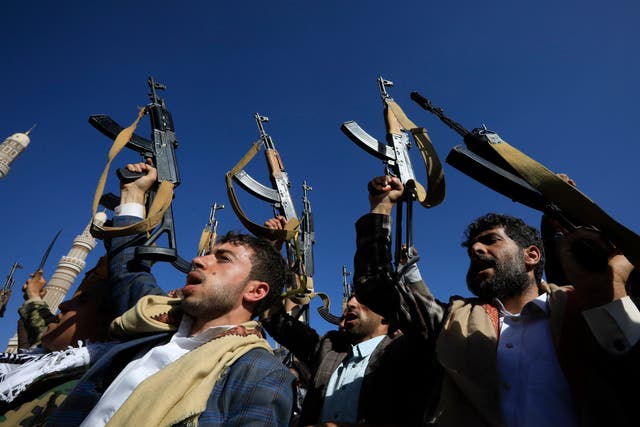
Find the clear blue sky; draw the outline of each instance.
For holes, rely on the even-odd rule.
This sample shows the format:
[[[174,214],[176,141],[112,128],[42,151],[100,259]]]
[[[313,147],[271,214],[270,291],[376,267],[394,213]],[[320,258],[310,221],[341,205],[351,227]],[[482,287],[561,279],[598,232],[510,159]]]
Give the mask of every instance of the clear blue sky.
[[[301,212],[303,179],[314,188],[309,194],[315,219],[315,288],[330,294],[334,314],[338,314],[342,287],[342,264],[351,271],[355,246],[354,223],[368,208],[366,185],[370,178],[383,172],[382,164],[346,138],[339,129],[343,121],[354,120],[375,137],[384,138],[384,123],[376,79],[380,74],[396,84],[388,90],[415,123],[428,129],[442,161],[461,137],[408,99],[411,91],[420,91],[468,129],[485,124],[510,143],[554,171],[569,174],[583,191],[618,221],[639,232],[637,163],[640,153],[637,138],[640,61],[638,57],[640,5],[630,0],[597,1],[405,1],[276,1],[38,2],[5,2],[2,7],[0,138],[26,130],[37,122],[30,144],[0,183],[2,242],[0,246],[0,277],[3,281],[14,260],[25,266],[16,272],[14,293],[2,322],[0,350],[15,332],[21,287],[58,228],[63,230],[44,270],[48,277],[90,219],[93,197],[111,142],[87,123],[91,114],[107,114],[126,126],[133,120],[138,107],[148,103],[146,79],[151,75],[168,87],[162,95],[173,115],[179,146],[177,153],[181,180],[173,202],[178,250],[187,260],[193,256],[213,202],[228,206],[218,213],[219,231],[242,228],[227,200],[224,177],[258,137],[254,113],[270,116],[265,130],[272,136],[290,178],[296,209]],[[444,203],[431,209],[414,208],[414,239],[420,253],[422,274],[437,297],[468,293],[464,280],[468,260],[460,243],[464,228],[473,219],[492,210],[522,217],[537,226],[539,213],[502,197],[444,163],[447,194]],[[258,223],[271,215],[270,206],[240,191],[245,211]],[[184,285],[184,275],[165,263],[153,267],[166,290]],[[114,168],[140,159],[134,151],[124,150],[116,159],[105,191],[118,192]],[[264,184],[268,183],[264,158],[260,153],[250,165],[250,173]],[[311,323],[321,332],[334,327],[314,314]],[[88,266],[93,265],[104,250],[100,245],[88,257]],[[145,117],[137,132],[148,137],[149,125]],[[414,168],[423,174],[420,157],[414,152]],[[313,314],[321,301],[312,300]]]

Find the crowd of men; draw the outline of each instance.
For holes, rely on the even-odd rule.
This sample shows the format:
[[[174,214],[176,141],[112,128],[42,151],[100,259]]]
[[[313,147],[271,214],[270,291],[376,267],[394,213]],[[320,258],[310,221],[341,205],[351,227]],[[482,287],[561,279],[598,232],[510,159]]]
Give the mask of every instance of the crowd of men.
[[[322,335],[288,311],[282,299],[287,267],[278,242],[232,231],[219,237],[211,251],[193,259],[183,287],[167,294],[152,275],[152,263],[135,257],[135,235],[105,239],[106,254],[86,276],[71,299],[61,304],[57,316],[50,312],[40,296],[45,280],[37,276],[24,283],[25,302],[20,312],[34,347],[15,355],[3,354],[0,359],[0,426],[508,426],[635,426],[633,386],[639,382],[640,315],[633,292],[634,267],[604,233],[590,227],[569,231],[556,227],[547,241],[537,229],[512,216],[491,212],[472,221],[465,231],[464,245],[468,253],[467,286],[473,297],[435,298],[414,263],[400,273],[392,258],[392,212],[406,190],[398,178],[386,175],[374,177],[367,186],[370,210],[356,221],[353,287],[337,329]],[[156,181],[156,168],[143,162],[125,166],[140,178],[121,184],[120,202],[111,221],[113,226],[127,226],[143,219],[145,196]],[[291,353],[290,364],[275,354],[264,331]],[[545,265],[552,265],[562,284],[545,281]],[[275,229],[287,227],[284,217],[265,220],[265,226]]]

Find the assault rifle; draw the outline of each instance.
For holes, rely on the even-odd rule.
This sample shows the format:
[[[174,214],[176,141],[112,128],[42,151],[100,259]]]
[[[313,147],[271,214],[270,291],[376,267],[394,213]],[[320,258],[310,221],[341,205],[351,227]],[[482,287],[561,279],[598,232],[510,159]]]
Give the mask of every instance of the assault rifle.
[[[581,226],[588,226],[603,231],[614,245],[622,249],[625,255],[635,265],[640,265],[640,237],[630,230],[617,222],[576,188],[571,186],[543,166],[508,144],[495,133],[483,126],[469,131],[458,123],[446,116],[441,108],[433,106],[429,100],[417,92],[411,92],[411,99],[423,108],[433,114],[463,137],[464,145],[455,146],[446,158],[446,162],[470,177],[497,192],[513,200],[543,213],[554,219],[562,227],[570,232]],[[582,242],[574,249],[586,265],[594,266],[603,255],[594,252],[593,248]]]
[[[289,189],[291,185],[280,156],[270,135],[267,134],[262,123],[268,122],[269,118],[256,113],[254,117],[260,134],[259,140],[254,145],[258,151],[262,145],[265,149],[265,157],[269,171],[272,187],[270,188],[253,179],[244,169],[240,169],[232,175],[232,179],[247,191],[259,198],[272,204],[276,212],[286,218],[288,222],[293,222],[296,228],[299,224],[298,217],[291,197]],[[257,235],[269,235],[270,233],[262,228],[257,228],[249,224],[248,229]]]
[[[216,242],[218,221],[215,217],[215,214],[218,209],[224,209],[224,205],[220,205],[214,202],[211,208],[209,220],[203,230],[198,248],[198,257],[206,254],[211,253],[213,246]]]
[[[148,77],[150,103],[145,108],[144,114],[149,114],[151,128],[151,139],[147,139],[136,134],[126,143],[126,147],[139,153],[144,160],[151,158],[157,170],[158,176],[157,180],[158,184],[165,182],[172,184],[172,188],[178,187],[180,181],[175,152],[178,146],[171,113],[166,109],[165,101],[158,96],[157,91],[166,89],[166,86]],[[179,270],[186,273],[191,270],[191,264],[179,255],[176,247],[175,228],[170,201],[159,223],[142,243],[140,238],[135,240],[131,243],[136,245],[135,256],[140,259],[169,262]],[[88,122],[103,134],[113,140],[125,129],[107,115],[91,115]],[[130,182],[138,178],[141,174],[129,172],[125,169],[117,169],[117,176],[123,182]],[[101,197],[100,204],[109,209],[113,209],[117,203],[117,198],[110,193]],[[157,186],[148,192],[146,207],[148,213],[157,195]],[[161,247],[154,244],[163,233],[167,236],[168,247]]]
[[[429,208],[437,205],[443,200],[445,191],[444,180],[439,160],[425,129],[416,127],[408,118],[389,94],[385,88],[394,86],[392,82],[380,76],[377,80],[382,100],[385,106],[385,122],[387,130],[387,144],[382,143],[367,133],[354,121],[344,122],[341,127],[342,132],[359,146],[369,153],[382,160],[385,166],[385,173],[399,178],[405,188],[402,200],[396,204],[396,216],[395,259],[396,269],[399,270],[402,256],[402,248],[406,245],[408,257],[407,266],[418,260],[413,254],[412,225],[413,202],[417,200],[425,207]],[[426,166],[429,189],[428,193],[418,181],[414,172],[409,151],[413,147],[408,134],[412,135],[417,144]],[[402,244],[403,220],[407,221],[405,243]],[[406,218],[403,218],[403,205],[406,205]]]
[[[12,288],[15,282],[14,275],[15,270],[23,267],[18,262],[14,262],[6,279],[5,282],[0,290],[0,317],[3,317],[12,292]]]
[[[290,270],[292,275],[288,289],[283,297],[288,298],[301,308],[294,317],[306,316],[309,300],[315,296],[321,296],[327,306],[328,302],[326,295],[313,291],[313,245],[315,241],[311,208],[307,193],[311,188],[305,181],[303,185],[304,199],[304,208],[301,221],[298,217],[289,191],[290,183],[281,158],[272,139],[265,131],[263,123],[268,122],[268,117],[255,113],[255,118],[260,136],[251,149],[232,170],[226,173],[226,180],[229,199],[234,211],[243,225],[253,234],[285,243]],[[253,195],[272,204],[276,215],[281,215],[288,221],[284,230],[274,230],[257,224],[248,219],[240,206],[233,186],[234,182]],[[265,156],[270,175],[271,187],[267,187],[250,176],[244,168],[263,146],[265,150]]]
[[[314,259],[313,252],[313,246],[315,243],[315,236],[313,220],[313,215],[311,209],[311,204],[307,192],[312,190],[305,180],[302,185],[303,195],[303,210],[301,215],[300,228],[300,247],[296,247],[295,242],[288,241],[288,255],[293,272],[300,278],[305,281],[305,286],[307,293],[313,292]],[[309,323],[308,312],[308,304],[303,304],[295,317],[301,318],[304,322]],[[322,306],[317,309],[322,316]]]
[[[303,188],[303,210],[302,214],[300,239],[301,243],[301,272],[309,278],[313,278],[314,270],[313,247],[315,243],[315,236],[313,220],[313,215],[311,209],[311,203],[307,196],[307,192],[313,189],[309,186],[306,181],[303,181],[302,190]]]

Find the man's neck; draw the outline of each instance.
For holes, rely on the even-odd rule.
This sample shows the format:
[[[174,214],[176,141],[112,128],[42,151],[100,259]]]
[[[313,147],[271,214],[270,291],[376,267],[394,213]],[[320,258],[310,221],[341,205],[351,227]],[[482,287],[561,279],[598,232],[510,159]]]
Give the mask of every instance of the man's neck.
[[[247,322],[252,319],[244,315],[243,317],[226,314],[228,315],[221,316],[214,319],[209,319],[193,318],[193,322],[190,329],[189,335],[194,336],[199,334],[205,331],[210,328],[219,326],[223,326],[238,325]]]
[[[524,292],[518,295],[500,300],[504,306],[506,310],[513,314],[519,314],[522,310],[525,305],[531,301],[535,300],[540,294],[538,286],[532,283]]]

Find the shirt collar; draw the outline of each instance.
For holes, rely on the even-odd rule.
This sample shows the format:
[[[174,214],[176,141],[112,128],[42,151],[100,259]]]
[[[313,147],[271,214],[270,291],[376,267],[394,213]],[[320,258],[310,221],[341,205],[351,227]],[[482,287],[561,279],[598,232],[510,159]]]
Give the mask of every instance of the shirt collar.
[[[237,325],[223,325],[210,327],[202,332],[194,336],[189,336],[190,331],[193,323],[193,319],[191,316],[184,314],[177,331],[173,337],[178,338],[185,338],[197,341],[207,342]]]
[[[380,335],[362,342],[353,346],[352,352],[354,358],[364,358],[369,356],[374,350],[380,342],[384,339],[384,335]]]
[[[498,298],[494,298],[493,302],[502,317],[529,317],[533,316],[548,317],[549,313],[548,294],[544,291],[535,299],[527,303],[523,308],[520,314],[515,314],[508,312],[502,303]]]

